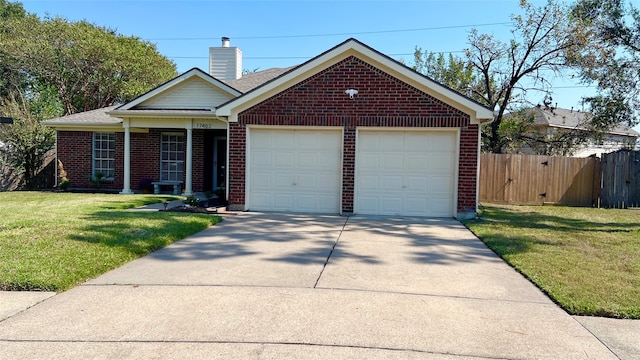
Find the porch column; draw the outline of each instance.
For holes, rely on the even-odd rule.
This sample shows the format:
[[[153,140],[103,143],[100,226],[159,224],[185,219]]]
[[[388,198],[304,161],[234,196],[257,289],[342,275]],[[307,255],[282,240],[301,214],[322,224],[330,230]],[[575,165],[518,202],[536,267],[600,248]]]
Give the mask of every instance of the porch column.
[[[187,135],[186,158],[186,167],[185,172],[186,170],[185,189],[185,195],[193,195],[192,186],[192,156],[193,138],[192,129],[193,127],[191,121],[189,121],[186,127]]]
[[[124,134],[124,173],[123,188],[120,194],[132,194],[130,186],[130,128],[128,119],[123,119],[123,126],[125,131]]]

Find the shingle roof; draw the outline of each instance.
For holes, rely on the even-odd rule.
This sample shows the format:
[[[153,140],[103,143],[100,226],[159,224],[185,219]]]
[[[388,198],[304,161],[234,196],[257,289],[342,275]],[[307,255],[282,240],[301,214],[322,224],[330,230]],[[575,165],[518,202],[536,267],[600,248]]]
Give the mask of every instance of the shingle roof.
[[[531,109],[535,111],[534,123],[537,125],[547,125],[551,127],[557,127],[577,129],[585,129],[585,126],[587,113],[578,111],[559,108],[536,107]],[[636,137],[640,136],[640,133],[639,133],[627,126],[619,124],[609,131],[610,134],[622,135]]]
[[[97,124],[106,125],[122,123],[122,119],[111,116],[106,113],[115,109],[118,106],[111,106],[103,108],[73,114],[43,121],[42,123],[48,125],[60,125],[72,123],[77,124]]]
[[[294,68],[295,66],[284,68],[272,68],[261,71],[256,72],[243,75],[240,79],[232,80],[226,82],[227,84],[235,89],[245,93],[277,77]]]

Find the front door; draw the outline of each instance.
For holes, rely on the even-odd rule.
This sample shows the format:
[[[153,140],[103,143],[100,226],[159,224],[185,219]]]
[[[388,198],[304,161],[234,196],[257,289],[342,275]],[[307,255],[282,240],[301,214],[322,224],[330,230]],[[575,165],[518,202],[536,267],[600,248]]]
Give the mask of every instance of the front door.
[[[213,170],[213,181],[212,188],[215,190],[226,187],[226,169],[227,147],[227,139],[224,137],[214,137]]]

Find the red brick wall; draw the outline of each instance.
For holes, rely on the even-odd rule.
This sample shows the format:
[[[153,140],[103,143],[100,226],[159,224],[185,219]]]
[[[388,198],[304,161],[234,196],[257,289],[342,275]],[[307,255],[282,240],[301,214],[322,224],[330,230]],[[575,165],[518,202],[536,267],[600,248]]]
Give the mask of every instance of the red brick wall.
[[[92,132],[58,131],[57,136],[57,153],[58,159],[62,164],[72,187],[90,187],[88,176],[92,174]]]
[[[245,204],[245,170],[246,126],[254,124],[265,125],[309,126],[340,126],[344,128],[343,176],[343,189],[342,212],[353,212],[355,157],[355,134],[358,126],[397,127],[460,127],[461,133],[458,197],[457,211],[475,208],[477,156],[477,125],[470,125],[469,116],[454,108],[354,57],[350,57],[333,66],[241,113],[237,123],[230,123],[229,204],[239,206]],[[359,93],[351,100],[344,90],[351,88],[357,89]]]

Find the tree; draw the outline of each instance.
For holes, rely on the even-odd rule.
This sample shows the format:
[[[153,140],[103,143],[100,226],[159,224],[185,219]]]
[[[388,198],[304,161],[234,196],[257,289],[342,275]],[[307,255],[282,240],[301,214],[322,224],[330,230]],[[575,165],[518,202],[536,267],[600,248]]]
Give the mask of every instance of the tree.
[[[112,30],[94,25],[84,21],[70,22],[62,18],[46,18],[42,21],[33,14],[25,17],[6,20],[4,25],[5,31],[0,33],[0,47],[9,65],[14,66],[13,71],[26,74],[30,82],[28,94],[38,87],[55,88],[67,114],[109,106],[119,102],[126,102],[160,84],[176,76],[175,64],[159,53],[154,45],[138,38],[119,35]]]
[[[53,148],[55,141],[55,132],[51,129],[44,126],[40,123],[41,117],[54,117],[59,115],[62,110],[61,104],[56,103],[57,97],[44,97],[28,101],[23,98],[7,100],[0,107],[0,112],[14,118],[14,124],[0,128],[0,140],[5,144],[3,160],[12,170],[23,174],[24,188],[33,189],[38,187],[36,179],[46,153]],[[39,114],[40,118],[33,116]]]
[[[483,144],[486,151],[494,153],[502,153],[511,140],[504,136],[505,124],[503,122],[505,114],[510,111],[515,111],[528,105],[524,96],[531,90],[550,92],[551,84],[549,77],[560,76],[567,66],[566,53],[584,44],[581,37],[573,36],[573,28],[566,18],[564,8],[553,0],[549,0],[547,4],[541,7],[535,7],[525,0],[521,0],[521,6],[525,15],[512,15],[514,26],[512,32],[513,38],[507,43],[498,40],[492,35],[481,34],[474,29],[469,36],[469,48],[466,52],[467,59],[479,74],[480,86],[472,88],[477,98],[482,99],[482,103],[495,111],[494,121],[483,128]]]
[[[422,51],[422,49],[416,47],[414,54],[414,70],[415,70],[448,87],[461,93],[472,96],[471,88],[477,84],[477,78],[473,68],[469,62],[462,58],[457,57],[452,54],[445,58],[444,54],[435,54],[431,52]]]
[[[585,83],[597,83],[598,95],[584,98],[585,102],[589,105],[593,124],[608,129],[620,123],[633,126],[640,122],[640,72],[640,11],[631,4],[625,5],[624,0],[579,0],[571,9],[572,20],[583,30],[576,33],[589,39],[589,47],[571,49],[567,56],[581,71],[581,80]]]
[[[11,92],[20,91],[26,87],[26,80],[25,75],[16,70],[15,59],[12,59],[6,55],[4,49],[0,47],[0,98],[7,98]],[[12,3],[5,0],[0,0],[0,34],[10,30],[4,25],[10,20],[24,19],[27,13],[26,12],[20,3]]]
[[[568,67],[568,63],[565,55],[572,49],[580,47],[584,44],[584,38],[573,34],[574,28],[567,20],[565,8],[553,0],[541,7],[535,7],[525,0],[520,3],[524,15],[512,15],[514,26],[511,32],[513,38],[507,42],[496,39],[494,35],[481,34],[475,29],[470,32],[468,39],[469,45],[464,58],[456,57],[450,54],[448,59],[441,55],[427,54],[417,48],[414,55],[415,69],[494,110],[494,121],[482,127],[483,151],[497,153],[514,150],[525,144],[533,148],[545,149],[552,152],[555,143],[559,147],[584,141],[583,133],[573,132],[564,135],[561,140],[551,139],[535,130],[532,118],[523,115],[522,109],[535,105],[526,99],[527,92],[535,91],[549,95],[552,91],[550,78],[561,75]],[[574,138],[568,141],[572,133]]]

